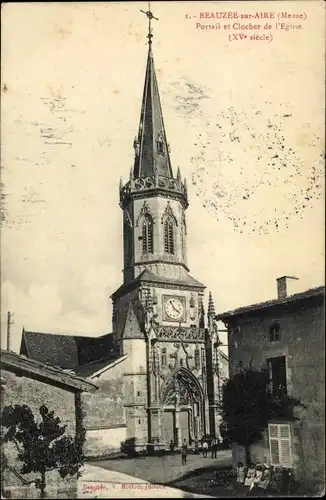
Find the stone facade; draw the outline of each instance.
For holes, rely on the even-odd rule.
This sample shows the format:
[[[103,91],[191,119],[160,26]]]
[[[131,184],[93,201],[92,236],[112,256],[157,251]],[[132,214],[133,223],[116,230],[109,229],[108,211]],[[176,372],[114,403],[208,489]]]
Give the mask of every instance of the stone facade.
[[[96,394],[84,397],[87,407],[87,455],[92,456],[104,455],[116,450],[121,438],[121,445],[141,449],[154,442],[165,448],[172,439],[178,446],[184,438],[189,442],[208,434],[220,436],[217,404],[220,396],[221,380],[227,376],[227,366],[220,356],[218,331],[211,308],[206,318],[203,305],[205,286],[190,275],[187,260],[187,230],[186,213],[188,202],[186,180],[181,180],[180,168],[173,174],[163,119],[151,45],[148,54],[138,136],[134,140],[134,164],[126,183],[120,182],[119,190],[123,232],[124,264],[122,285],[111,295],[113,306],[112,333],[97,339],[50,335],[32,332],[24,332],[21,353],[50,361],[60,367],[65,361],[65,351],[69,351],[69,368],[99,383],[100,388]]]
[[[325,445],[324,419],[325,393],[324,364],[324,286],[291,296],[281,297],[277,300],[220,314],[217,318],[225,322],[229,332],[229,348],[230,374],[235,373],[240,363],[244,366],[251,364],[253,368],[258,369],[269,366],[270,370],[274,359],[284,359],[285,363],[284,367],[286,392],[306,405],[306,409],[298,409],[297,414],[299,420],[295,422],[276,421],[273,423],[289,425],[290,437],[290,465],[294,469],[296,478],[315,483],[324,481]],[[271,463],[270,439],[267,429],[262,442],[252,446],[252,457],[255,461]],[[240,459],[244,460],[244,450],[234,446],[234,464]]]
[[[124,373],[124,402],[128,441],[137,448],[146,447],[148,443],[156,443],[165,448],[172,439],[178,446],[184,438],[189,442],[209,434],[220,436],[217,406],[222,371],[226,366],[218,362],[219,352],[218,331],[212,314],[206,329],[203,302],[205,286],[190,275],[187,260],[187,225],[185,212],[188,206],[186,181],[181,181],[180,169],[173,175],[154,65],[152,50],[150,44],[148,54],[139,130],[134,142],[135,154],[134,165],[127,183],[120,182],[120,206],[123,212],[124,261],[123,284],[112,294],[113,308],[113,333],[116,348],[121,356],[127,355],[130,369]]]
[[[124,372],[126,368],[126,356],[119,360],[108,365],[101,373],[92,375],[92,378],[99,388],[94,394],[83,394],[83,401],[86,415],[85,419],[86,437],[85,454],[90,457],[104,456],[116,451],[120,450],[121,443],[125,441],[127,434],[127,428],[125,415],[124,398],[125,391],[124,386]]]

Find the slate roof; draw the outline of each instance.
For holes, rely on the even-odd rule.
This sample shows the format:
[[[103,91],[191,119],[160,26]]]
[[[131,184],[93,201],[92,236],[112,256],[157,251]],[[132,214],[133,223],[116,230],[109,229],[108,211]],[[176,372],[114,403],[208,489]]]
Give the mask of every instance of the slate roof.
[[[112,294],[111,298],[115,298],[129,290],[136,288],[140,283],[153,283],[158,284],[176,285],[187,288],[198,288],[202,289],[206,288],[205,285],[198,281],[188,274],[186,276],[186,280],[180,280],[167,278],[158,276],[151,271],[146,268],[139,276],[132,281],[126,284],[124,284],[120,287]]]
[[[173,177],[167,140],[165,130],[161,105],[151,45],[149,45],[145,79],[141,110],[141,115],[137,140],[139,147],[139,154],[135,154],[134,173],[134,178],[153,176],[157,173],[158,175],[170,178]],[[163,143],[164,154],[158,153],[157,143],[158,139]]]
[[[83,365],[79,365],[75,370],[76,375],[78,376],[87,378],[92,376],[95,373],[105,368],[119,358],[112,357],[114,358],[104,358],[97,361],[88,363]]]
[[[255,313],[272,307],[285,306],[292,304],[298,303],[316,297],[322,298],[325,293],[325,286],[319,286],[308,290],[279,299],[275,299],[242,307],[219,314],[214,317],[217,321],[221,320],[225,320],[242,315]]]
[[[122,338],[127,339],[144,339],[145,337],[138,320],[136,314],[134,307],[130,301],[122,336]]]
[[[24,355],[29,358],[40,362],[66,369],[70,369],[74,370],[77,366],[89,363],[107,357],[112,359],[112,353],[114,350],[113,336],[110,334],[98,337],[87,337],[35,332],[29,332],[23,330],[21,343],[20,354]]]
[[[10,372],[15,373],[53,385],[61,387],[70,391],[82,391],[93,392],[98,389],[98,386],[92,382],[87,381],[83,378],[72,373],[68,373],[64,370],[57,367],[51,366],[32,359],[28,359],[24,356],[13,352],[1,349],[1,356],[0,361],[1,365],[1,369]],[[2,385],[5,377],[1,379]]]

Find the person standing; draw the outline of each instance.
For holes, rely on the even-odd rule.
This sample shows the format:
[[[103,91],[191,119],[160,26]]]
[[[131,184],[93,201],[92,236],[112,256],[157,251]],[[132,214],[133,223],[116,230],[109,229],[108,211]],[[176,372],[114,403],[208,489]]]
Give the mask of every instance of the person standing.
[[[199,439],[195,438],[194,445],[195,454],[198,454],[199,453],[198,449],[199,451],[199,445],[198,440]]]
[[[171,440],[170,443],[170,450],[171,454],[174,454],[175,445],[173,440]]]
[[[207,457],[208,449],[208,443],[205,439],[202,446],[203,457]]]
[[[188,448],[186,439],[184,439],[181,449],[182,465],[186,465],[187,461],[187,454]]]
[[[213,437],[211,444],[211,456],[212,460],[213,458],[217,458],[217,441],[215,437]]]

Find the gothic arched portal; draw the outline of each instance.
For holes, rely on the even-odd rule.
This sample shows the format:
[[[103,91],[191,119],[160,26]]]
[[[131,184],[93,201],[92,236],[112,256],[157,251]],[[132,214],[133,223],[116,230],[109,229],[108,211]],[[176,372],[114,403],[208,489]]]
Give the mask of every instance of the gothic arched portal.
[[[163,440],[169,443],[172,439],[179,447],[185,438],[188,443],[192,441],[196,438],[201,438],[204,433],[204,421],[205,417],[204,398],[203,392],[199,382],[189,369],[181,367],[171,375],[162,388],[160,401],[163,414],[162,436]]]

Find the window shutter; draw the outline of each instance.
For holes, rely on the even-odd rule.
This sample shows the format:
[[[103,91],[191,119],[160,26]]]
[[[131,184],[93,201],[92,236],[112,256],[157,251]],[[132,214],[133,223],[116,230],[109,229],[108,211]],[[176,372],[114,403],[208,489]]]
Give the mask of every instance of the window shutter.
[[[281,465],[282,467],[291,468],[292,466],[291,440],[290,431],[290,426],[286,424],[269,424],[269,437],[270,449],[271,465]]]
[[[275,425],[269,424],[269,434],[270,450],[271,464],[274,465],[279,465],[280,463],[280,451],[279,447],[278,430],[278,425]]]
[[[289,425],[281,425],[279,426],[280,430],[280,438],[281,460],[281,464],[283,467],[290,468],[292,467],[292,457],[291,450],[290,433],[290,429]]]
[[[280,463],[280,456],[279,443],[277,439],[271,439],[270,442],[271,463],[273,465],[279,465]]]
[[[278,425],[274,424],[269,424],[269,434],[270,438],[274,438],[278,439]]]

